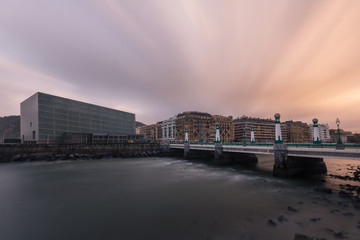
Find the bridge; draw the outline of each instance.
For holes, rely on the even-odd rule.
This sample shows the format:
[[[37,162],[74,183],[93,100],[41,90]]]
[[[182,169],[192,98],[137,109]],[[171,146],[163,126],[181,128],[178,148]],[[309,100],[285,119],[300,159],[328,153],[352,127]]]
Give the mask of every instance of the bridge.
[[[190,143],[188,140],[188,131],[186,130],[184,143],[172,143],[167,146],[169,151],[183,153],[184,158],[188,159],[195,158],[213,158],[216,163],[225,164],[235,162],[241,162],[245,163],[254,162],[258,162],[256,154],[263,154],[274,155],[274,162],[273,175],[283,177],[291,177],[305,173],[307,174],[318,173],[326,173],[327,171],[323,158],[332,158],[341,159],[360,160],[360,145],[352,144],[344,144],[340,143],[334,144],[322,144],[319,138],[319,133],[317,127],[317,119],[313,119],[314,125],[314,140],[312,144],[283,143],[281,135],[280,122],[280,114],[275,114],[275,139],[274,143],[256,143],[254,138],[253,129],[251,133],[251,144],[241,143],[222,143],[220,140],[219,125],[216,126],[216,132],[215,143]]]

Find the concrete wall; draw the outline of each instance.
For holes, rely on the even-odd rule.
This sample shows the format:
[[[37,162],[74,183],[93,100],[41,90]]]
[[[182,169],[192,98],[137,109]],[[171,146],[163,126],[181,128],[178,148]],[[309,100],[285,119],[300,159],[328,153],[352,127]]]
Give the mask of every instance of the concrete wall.
[[[161,149],[159,144],[122,144],[100,145],[39,145],[0,145],[0,162],[24,161],[39,160],[46,160],[75,159],[80,158],[84,159],[108,157],[138,157],[156,155],[161,155]]]
[[[20,137],[23,143],[24,142],[29,142],[38,141],[39,139],[39,125],[38,104],[38,94],[34,94],[20,104],[20,111],[21,115],[20,122]],[[35,138],[33,138],[33,133],[35,130]]]
[[[85,133],[116,134],[135,134],[135,114],[108,108],[86,103],[42,93],[37,93],[21,103],[21,126],[24,137],[24,141],[35,141],[39,144],[52,144],[63,143],[63,136],[65,132]],[[35,139],[33,139],[33,131],[35,131]],[[32,121],[32,127],[29,126]]]

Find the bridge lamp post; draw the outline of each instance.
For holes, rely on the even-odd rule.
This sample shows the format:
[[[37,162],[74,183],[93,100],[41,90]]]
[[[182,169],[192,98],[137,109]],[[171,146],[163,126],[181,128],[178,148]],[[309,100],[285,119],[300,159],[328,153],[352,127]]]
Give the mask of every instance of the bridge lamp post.
[[[340,131],[339,127],[340,123],[340,121],[337,117],[336,122],[336,124],[338,128],[338,140],[337,144],[341,145],[342,144],[343,144],[340,137]]]
[[[188,143],[189,141],[188,134],[188,130],[186,127],[185,136],[185,143]]]
[[[255,144],[255,138],[254,133],[254,129],[255,128],[251,127],[251,144]]]
[[[281,114],[277,113],[274,115],[275,119],[275,144],[283,144],[283,142],[281,134],[280,116],[280,115]]]
[[[244,126],[244,138],[243,145],[246,145],[246,128]]]

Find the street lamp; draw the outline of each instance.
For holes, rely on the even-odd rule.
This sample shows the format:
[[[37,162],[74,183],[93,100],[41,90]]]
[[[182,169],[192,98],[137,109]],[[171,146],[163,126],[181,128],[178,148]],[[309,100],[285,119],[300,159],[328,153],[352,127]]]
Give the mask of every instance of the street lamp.
[[[336,122],[336,124],[338,128],[338,140],[337,144],[343,144],[340,137],[340,130],[339,129],[340,121],[337,117]]]
[[[244,126],[244,138],[243,145],[246,145],[246,128]]]

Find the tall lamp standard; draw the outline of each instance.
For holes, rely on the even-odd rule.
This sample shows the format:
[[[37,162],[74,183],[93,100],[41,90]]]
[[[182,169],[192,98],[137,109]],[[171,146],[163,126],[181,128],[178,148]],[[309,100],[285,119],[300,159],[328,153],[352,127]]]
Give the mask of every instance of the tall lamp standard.
[[[339,129],[340,121],[337,117],[336,122],[336,124],[338,128],[338,140],[337,144],[343,144],[340,137],[340,130]]]
[[[246,141],[246,129],[244,126],[244,138],[243,145],[245,146],[247,144]]]

